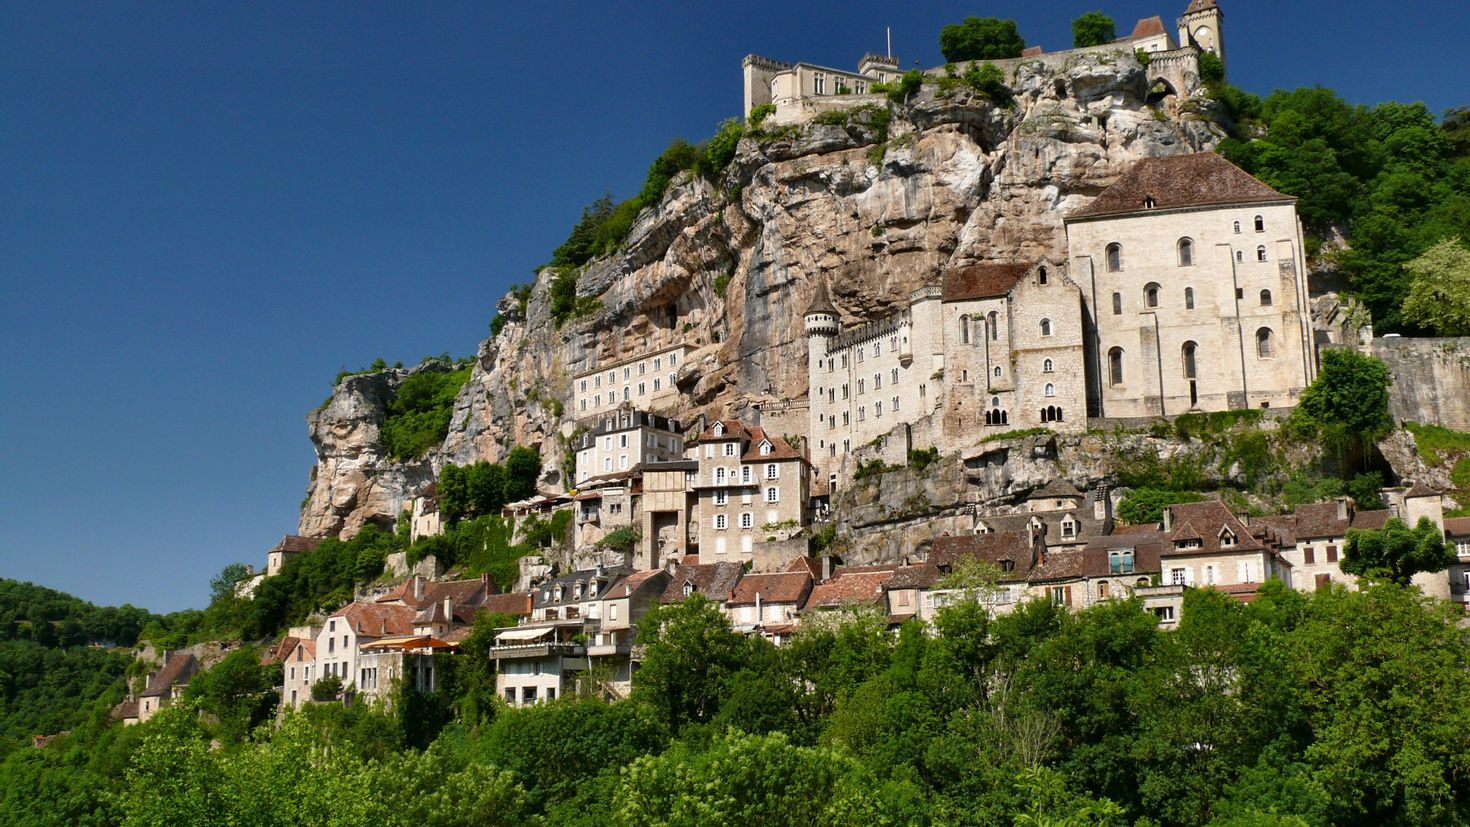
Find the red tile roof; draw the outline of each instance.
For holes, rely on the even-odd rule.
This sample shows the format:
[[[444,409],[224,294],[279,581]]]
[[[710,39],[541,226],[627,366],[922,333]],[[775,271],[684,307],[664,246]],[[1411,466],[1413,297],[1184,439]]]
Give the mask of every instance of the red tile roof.
[[[1014,263],[999,264],[987,262],[949,270],[943,275],[942,301],[948,302],[1005,296],[1031,269],[1031,265]]]
[[[1355,529],[1378,530],[1383,529],[1387,521],[1396,515],[1390,510],[1385,510],[1361,511],[1355,513],[1351,527]]]
[[[353,602],[333,613],[332,617],[343,617],[349,626],[359,637],[384,637],[413,634],[413,619],[417,611],[409,606],[377,603]]]
[[[271,552],[304,553],[315,550],[321,543],[323,539],[294,535],[285,535],[270,551]]]
[[[532,599],[530,592],[512,592],[500,594],[488,595],[480,607],[481,610],[492,614],[511,614],[519,616],[530,616]]]
[[[151,676],[141,697],[160,696],[168,695],[175,684],[186,685],[191,677],[200,670],[200,664],[192,654],[182,653],[165,653],[165,664]]]
[[[1196,554],[1249,551],[1258,551],[1265,548],[1252,534],[1248,527],[1223,503],[1218,501],[1203,502],[1172,505],[1167,507],[1173,516],[1172,530],[1165,535],[1166,547],[1164,554]],[[1175,541],[1199,539],[1201,546],[1196,548],[1175,548]],[[1220,542],[1222,533],[1226,528],[1235,536],[1234,545],[1222,547]]]
[[[1296,199],[1276,191],[1214,152],[1202,152],[1186,155],[1140,159],[1089,205],[1072,213],[1066,220],[1137,213],[1154,210],[1261,203],[1292,203]],[[1146,199],[1152,199],[1153,207],[1146,206]]]
[[[266,665],[284,661],[302,641],[299,637],[285,636],[262,655],[261,664]]]
[[[1444,526],[1445,534],[1450,537],[1465,537],[1470,536],[1470,517],[1459,517],[1457,518],[1449,518],[1444,520]]]
[[[803,571],[782,573],[745,575],[740,579],[727,603],[728,606],[755,605],[757,593],[763,603],[793,603],[800,607],[812,588],[812,577]]]
[[[685,585],[690,584],[693,593],[701,594],[710,600],[721,603],[729,599],[743,573],[743,568],[740,563],[725,561],[707,564],[696,564],[697,556],[689,556],[674,572],[671,580],[660,599],[661,603],[676,603],[685,599]]]
[[[805,609],[825,608],[872,603],[882,600],[884,587],[896,572],[898,566],[873,566],[861,570],[841,569],[828,581],[814,586],[806,603]]]
[[[1167,33],[1160,15],[1142,19],[1138,21],[1131,35],[1127,38],[1128,40],[1151,37]]]

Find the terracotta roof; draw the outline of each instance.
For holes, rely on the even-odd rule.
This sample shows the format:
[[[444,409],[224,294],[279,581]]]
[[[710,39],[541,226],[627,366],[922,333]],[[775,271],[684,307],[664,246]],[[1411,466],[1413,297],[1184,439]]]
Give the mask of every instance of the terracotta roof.
[[[820,561],[816,558],[804,556],[793,559],[786,571],[792,572],[805,571],[814,578],[820,575],[821,571],[821,566]]]
[[[138,709],[139,705],[137,699],[127,699],[114,706],[110,713],[112,718],[121,720],[137,718],[139,715]]]
[[[412,635],[412,623],[416,610],[407,606],[377,603],[353,602],[333,613],[332,617],[343,617],[356,634],[362,637],[384,637],[392,635]]]
[[[1470,517],[1446,518],[1443,523],[1446,536],[1453,537],[1465,537],[1470,536]]]
[[[302,642],[300,638],[289,636],[285,636],[263,655],[261,661],[263,665],[275,663],[283,661],[295,650],[296,646]]]
[[[812,577],[803,571],[782,573],[745,575],[740,579],[727,603],[730,606],[754,605],[758,593],[763,603],[793,603],[800,607],[812,588]]]
[[[615,586],[605,595],[604,599],[620,599],[629,597],[642,588],[650,586],[657,589],[661,595],[667,585],[664,579],[670,577],[664,570],[648,570],[634,573]]]
[[[302,640],[298,644],[302,653],[302,660],[307,661],[314,660],[316,651],[316,640]]]
[[[1212,151],[1185,155],[1140,159],[1089,205],[1068,215],[1066,220],[1136,213],[1154,210],[1261,203],[1291,203],[1296,199],[1276,191]],[[1146,199],[1153,199],[1153,208],[1145,206]]]
[[[1028,574],[1027,580],[1033,582],[1078,579],[1087,575],[1087,555],[1085,549],[1073,549],[1071,550],[1049,550],[1038,561]]]
[[[747,429],[750,434],[751,440],[742,457],[742,461],[754,462],[798,459],[804,459],[801,451],[783,438],[770,434],[758,426],[752,426]],[[771,445],[771,453],[762,456],[759,449],[761,442],[769,441]]]
[[[1143,524],[1135,525],[1115,523],[1111,531],[1111,535],[1135,535],[1156,534],[1163,535],[1159,523]]]
[[[730,598],[743,574],[743,568],[740,563],[725,561],[707,564],[688,562],[699,558],[693,556],[685,558],[684,563],[678,567],[660,599],[662,603],[680,602],[685,599],[684,588],[686,584],[692,584],[693,593],[701,594],[713,601],[722,603]]]
[[[1294,534],[1296,539],[1343,538],[1351,524],[1351,510],[1341,515],[1339,502],[1324,502],[1299,505],[1295,511],[1296,522]]]
[[[438,581],[424,580],[422,598],[414,597],[414,584],[417,577],[411,577],[396,588],[377,599],[378,603],[399,603],[416,608],[422,608],[434,603],[441,603],[445,597],[449,597],[455,606],[476,606],[483,602],[484,598],[497,592],[497,587],[487,574],[475,579],[448,581]]]
[[[1024,49],[1021,56],[1024,57],[1033,57],[1043,55],[1044,51],[1043,47],[1039,45],[1029,46]]]
[[[929,563],[917,564],[919,565],[902,566],[897,569],[885,584],[885,589],[889,591],[905,589],[930,589],[936,585],[940,577],[938,566]]]
[[[322,542],[322,538],[314,538],[295,535],[284,535],[281,539],[269,552],[305,553],[315,550]]]
[[[829,296],[825,281],[819,277],[815,279],[816,285],[813,295],[804,315],[809,315],[815,313],[822,313],[834,315],[838,313]]]
[[[953,536],[942,536],[935,539],[927,561],[941,570],[965,559],[977,560],[999,567],[1002,561],[1009,560],[1015,565],[1013,571],[1001,576],[1004,582],[1024,581],[1032,565],[1033,553],[1026,536],[1013,532],[999,532],[990,534],[977,534]]]
[[[530,592],[513,592],[509,593],[488,595],[480,607],[482,611],[492,614],[511,614],[519,616],[526,616],[530,615],[532,598]]]
[[[1412,498],[1435,497],[1441,496],[1439,492],[1421,482],[1416,481],[1412,486],[1405,494],[1405,498]]]
[[[1385,510],[1361,511],[1355,513],[1351,527],[1356,529],[1379,530],[1383,529],[1389,519],[1396,515],[1390,510]]]
[[[190,678],[200,670],[199,661],[191,654],[183,653],[165,653],[165,662],[161,669],[150,677],[142,697],[166,696],[176,684],[186,684]]]
[[[876,602],[882,599],[885,586],[898,570],[896,566],[866,567],[860,571],[841,569],[828,581],[814,586],[806,603],[805,609],[826,608]]]
[[[1253,536],[1249,529],[1224,503],[1216,501],[1172,505],[1167,507],[1173,516],[1173,530],[1165,535],[1167,546],[1165,554],[1195,554],[1262,550],[1263,546]],[[1201,543],[1201,547],[1181,549],[1174,547],[1175,541],[1198,539]],[[1227,528],[1235,537],[1235,544],[1224,547],[1220,546],[1220,535]]]
[[[1163,34],[1167,31],[1160,15],[1138,20],[1131,35],[1125,39],[1130,40],[1155,36]]]
[[[943,277],[942,301],[947,302],[1006,296],[1016,284],[1030,272],[1031,266],[1027,264],[1010,263],[1004,264],[989,263],[972,265],[946,271]]]
[[[712,441],[724,441],[747,438],[749,435],[745,425],[736,419],[722,419],[710,424],[697,438],[699,442]],[[716,435],[713,430],[717,424],[723,427],[723,433]]]
[[[1259,518],[1258,523],[1270,528],[1282,546],[1295,546],[1298,540],[1297,528],[1298,518],[1296,514],[1266,516]]]

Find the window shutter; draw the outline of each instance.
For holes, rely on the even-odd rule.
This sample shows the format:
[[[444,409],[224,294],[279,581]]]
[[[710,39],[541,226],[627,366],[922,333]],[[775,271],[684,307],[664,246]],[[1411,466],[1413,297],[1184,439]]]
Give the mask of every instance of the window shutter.
[[[1066,606],[1070,607],[1073,605],[1072,594],[1072,587],[1069,585],[1064,587],[1064,602]]]

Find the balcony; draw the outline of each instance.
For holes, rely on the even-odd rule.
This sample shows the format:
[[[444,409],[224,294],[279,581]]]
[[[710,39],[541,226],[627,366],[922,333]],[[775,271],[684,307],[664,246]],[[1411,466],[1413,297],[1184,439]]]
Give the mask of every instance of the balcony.
[[[580,657],[586,655],[586,648],[581,644],[570,642],[540,641],[527,643],[492,647],[490,651],[491,658],[495,660],[524,659],[537,659],[558,655],[566,657]]]
[[[631,654],[632,644],[625,642],[608,641],[610,642],[594,643],[587,647],[586,654],[592,657],[607,657]]]

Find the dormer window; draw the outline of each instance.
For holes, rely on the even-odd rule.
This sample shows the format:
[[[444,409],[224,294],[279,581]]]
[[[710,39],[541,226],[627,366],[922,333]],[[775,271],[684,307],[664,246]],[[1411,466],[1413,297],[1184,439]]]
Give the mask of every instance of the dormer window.
[[[564,591],[562,586],[558,585],[555,590],[555,598],[554,598],[556,602],[561,602],[563,598]]]
[[[722,436],[724,432],[723,424],[717,422],[714,426],[712,430],[713,435],[717,437]]]
[[[588,585],[588,599],[597,597],[599,585],[598,582],[594,580]]]
[[[1220,543],[1221,547],[1229,547],[1235,545],[1236,541],[1235,535],[1227,528],[1223,530],[1220,535]]]
[[[1063,538],[1074,538],[1076,535],[1077,524],[1068,518],[1061,523],[1061,534]]]
[[[695,590],[694,584],[691,582],[686,582],[683,587],[683,594],[686,598],[692,595]]]
[[[772,444],[768,441],[764,441],[760,444],[759,451],[761,456],[769,456],[772,451]]]
[[[1015,564],[1014,560],[1008,559],[1001,559],[999,563],[1000,570],[1004,573],[1010,573],[1015,571]]]
[[[574,599],[581,599],[583,589],[582,584],[578,583],[574,588]]]
[[[1154,209],[1156,205],[1155,199],[1150,196],[1144,199],[1144,205],[1145,209]]]

